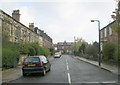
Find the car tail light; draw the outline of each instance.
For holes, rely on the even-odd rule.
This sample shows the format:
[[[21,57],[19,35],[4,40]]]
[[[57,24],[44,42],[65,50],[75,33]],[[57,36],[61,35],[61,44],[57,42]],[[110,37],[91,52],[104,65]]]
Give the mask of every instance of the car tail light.
[[[41,66],[44,66],[44,62],[41,62]]]

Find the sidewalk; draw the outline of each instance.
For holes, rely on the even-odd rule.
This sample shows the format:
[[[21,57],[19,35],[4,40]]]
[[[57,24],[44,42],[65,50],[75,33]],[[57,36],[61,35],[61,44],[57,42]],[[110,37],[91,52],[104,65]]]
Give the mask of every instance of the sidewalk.
[[[16,79],[20,78],[22,74],[21,66],[18,66],[18,67],[10,69],[9,69],[2,71],[2,83],[8,82]]]
[[[118,67],[114,65],[113,66],[105,64],[106,63],[101,63],[101,68],[102,68],[113,73],[118,75],[119,74],[120,75],[118,72]],[[98,62],[96,61],[91,60],[81,57],[74,57],[76,58],[86,62],[94,65],[99,67],[98,64]]]

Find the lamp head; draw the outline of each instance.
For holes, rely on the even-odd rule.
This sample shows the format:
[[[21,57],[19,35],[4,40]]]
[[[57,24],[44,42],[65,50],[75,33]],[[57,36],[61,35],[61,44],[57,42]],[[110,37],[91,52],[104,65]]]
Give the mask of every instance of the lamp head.
[[[94,22],[94,20],[91,20],[91,22]]]

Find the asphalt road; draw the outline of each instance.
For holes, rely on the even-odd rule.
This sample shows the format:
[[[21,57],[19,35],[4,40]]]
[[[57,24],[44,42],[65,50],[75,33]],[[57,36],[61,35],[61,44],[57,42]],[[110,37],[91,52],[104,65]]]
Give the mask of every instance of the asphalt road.
[[[55,58],[57,59],[52,58],[50,59],[51,65],[51,71],[46,74],[46,76],[42,76],[38,74],[33,75],[29,75],[26,77],[21,76],[19,79],[9,82],[12,83],[60,83],[73,84],[77,85],[76,84],[80,85],[77,83],[95,83],[94,85],[96,85],[96,83],[109,83],[113,83],[118,81],[118,76],[113,74],[112,73],[98,67],[93,65],[80,60],[78,60],[69,55],[62,55],[62,57],[60,58]],[[87,84],[83,84],[85,85]]]

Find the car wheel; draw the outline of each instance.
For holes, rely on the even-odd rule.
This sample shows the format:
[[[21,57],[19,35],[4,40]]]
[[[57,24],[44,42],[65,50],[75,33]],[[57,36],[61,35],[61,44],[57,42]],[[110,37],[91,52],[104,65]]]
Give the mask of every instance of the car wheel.
[[[50,67],[48,71],[48,72],[51,71]]]
[[[42,76],[45,76],[46,74],[46,70],[44,68],[43,71]]]

